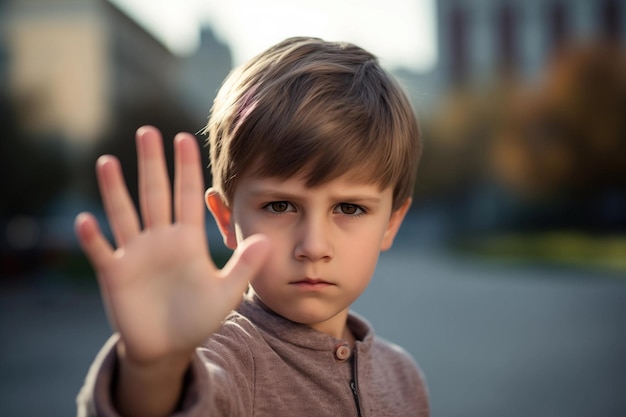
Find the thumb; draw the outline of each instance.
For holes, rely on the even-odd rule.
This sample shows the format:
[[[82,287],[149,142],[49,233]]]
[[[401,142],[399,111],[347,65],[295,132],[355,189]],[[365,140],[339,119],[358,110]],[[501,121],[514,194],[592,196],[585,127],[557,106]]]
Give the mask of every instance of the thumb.
[[[241,290],[236,293],[240,294],[243,293],[247,286],[249,281],[259,272],[268,257],[271,245],[269,240],[265,235],[257,234],[249,237],[240,243],[227,263],[222,270],[222,275],[224,279],[224,285],[231,286],[232,291]]]
[[[103,271],[111,262],[113,254],[113,249],[102,233],[94,216],[89,213],[80,213],[75,220],[75,232],[78,238],[81,248],[98,274]]]

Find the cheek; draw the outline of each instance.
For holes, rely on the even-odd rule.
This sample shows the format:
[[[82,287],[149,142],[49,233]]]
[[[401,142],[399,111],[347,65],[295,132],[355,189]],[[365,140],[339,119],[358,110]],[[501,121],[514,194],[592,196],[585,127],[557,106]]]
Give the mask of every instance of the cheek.
[[[236,221],[236,225],[235,228],[237,236],[239,242],[244,239],[254,234],[260,233],[265,235],[273,241],[279,239],[281,235],[281,228],[277,227],[273,227],[271,223],[263,220],[262,218],[256,218],[252,215],[248,216],[240,216],[242,220]]]
[[[351,266],[356,271],[360,271],[371,272],[377,262],[380,251],[380,243],[382,238],[382,234],[377,228],[363,228],[360,232],[353,234],[349,234],[343,237],[340,245],[335,247],[337,255],[341,255],[342,261],[346,264]]]
[[[237,237],[237,241],[240,242],[246,238],[254,234],[259,233],[267,234],[263,227],[263,223],[258,220],[253,212],[242,210],[234,210],[233,215],[233,221],[235,225],[235,232]]]
[[[379,221],[371,222],[353,227],[346,233],[346,240],[343,246],[350,247],[352,252],[360,253],[369,255],[380,252],[380,248],[385,232],[385,227],[386,225]]]
[[[291,236],[287,233],[285,229],[267,222],[260,221],[252,216],[243,216],[244,220],[236,223],[235,229],[238,243],[242,241],[246,238],[254,234],[264,234],[271,242],[271,249],[268,261],[264,268],[266,271],[272,268],[273,265],[284,267],[285,259],[293,253],[292,240]]]
[[[360,245],[355,242],[350,246],[350,249],[343,252],[346,262],[354,268],[355,272],[362,272],[362,271],[371,273],[375,267],[379,256],[380,251],[378,249],[377,241],[363,242],[365,238]]]

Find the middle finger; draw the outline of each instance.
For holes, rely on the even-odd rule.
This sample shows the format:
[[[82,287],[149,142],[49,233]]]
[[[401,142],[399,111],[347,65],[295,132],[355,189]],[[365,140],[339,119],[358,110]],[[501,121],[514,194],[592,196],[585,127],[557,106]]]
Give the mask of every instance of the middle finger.
[[[137,140],[139,176],[139,186],[140,204],[144,227],[147,228],[171,223],[171,190],[163,148],[161,133],[154,127],[146,126],[137,130]]]

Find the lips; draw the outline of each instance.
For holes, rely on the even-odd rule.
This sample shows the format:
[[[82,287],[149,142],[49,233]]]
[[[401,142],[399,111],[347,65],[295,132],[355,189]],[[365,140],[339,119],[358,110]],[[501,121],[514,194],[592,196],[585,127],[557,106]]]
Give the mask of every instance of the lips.
[[[291,282],[290,284],[300,287],[313,289],[318,288],[322,288],[335,285],[335,284],[325,281],[321,279],[313,278],[307,278],[300,280]]]

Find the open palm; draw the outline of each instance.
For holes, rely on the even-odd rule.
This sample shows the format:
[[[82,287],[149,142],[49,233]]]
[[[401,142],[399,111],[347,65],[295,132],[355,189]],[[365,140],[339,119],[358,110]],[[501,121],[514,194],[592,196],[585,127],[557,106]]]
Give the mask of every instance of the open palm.
[[[96,272],[111,324],[120,334],[127,356],[138,363],[152,361],[163,357],[188,354],[216,329],[229,311],[236,307],[249,280],[260,268],[268,252],[268,242],[263,236],[254,236],[241,243],[224,269],[218,270],[210,259],[205,231],[205,208],[203,200],[203,184],[198,145],[193,135],[181,133],[175,139],[175,174],[173,216],[171,190],[164,155],[161,135],[154,127],[142,127],[137,133],[141,222],[127,190],[118,160],[111,156],[102,156],[97,163],[97,177],[107,216],[113,232],[116,249],[106,240],[92,215],[83,212],[77,217],[76,228],[80,243]]]

